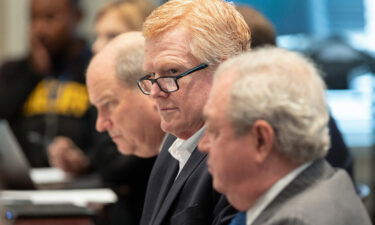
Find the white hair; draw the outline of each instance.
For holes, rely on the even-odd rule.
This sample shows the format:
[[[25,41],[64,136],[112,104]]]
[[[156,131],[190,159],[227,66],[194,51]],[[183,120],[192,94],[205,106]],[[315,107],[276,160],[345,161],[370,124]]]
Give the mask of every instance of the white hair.
[[[325,98],[325,85],[315,66],[306,58],[296,53],[273,47],[268,47],[249,52],[228,60],[221,65],[215,73],[215,77],[221,76],[230,70],[235,73],[235,81],[230,92],[229,115],[237,135],[241,135],[252,126],[256,120],[265,120],[272,126],[276,134],[276,148],[284,155],[294,162],[302,163],[322,157],[326,154],[330,144],[327,123],[329,118]]]
[[[143,63],[144,51],[144,38],[140,32],[128,32],[121,35],[111,42],[113,42],[113,47],[117,52],[115,61],[116,65],[116,72],[115,74],[120,81],[125,85],[130,88],[137,88],[137,80],[146,74],[145,73],[142,67]]]
[[[123,83],[129,87],[133,88],[137,88],[137,80],[146,74],[142,68],[143,62],[144,51],[143,46],[129,46],[125,49],[120,50],[116,60],[116,75]]]

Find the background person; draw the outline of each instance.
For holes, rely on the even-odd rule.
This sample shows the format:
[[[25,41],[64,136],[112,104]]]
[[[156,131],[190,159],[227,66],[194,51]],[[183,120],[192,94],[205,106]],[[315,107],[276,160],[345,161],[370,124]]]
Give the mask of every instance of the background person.
[[[241,16],[230,3],[220,0],[173,0],[167,2],[152,12],[144,23],[143,32],[146,39],[145,48],[144,68],[149,74],[140,79],[138,84],[144,94],[150,94],[156,104],[161,120],[161,130],[175,135],[169,137],[163,147],[153,167],[147,189],[145,203],[140,225],[183,224],[227,224],[234,211],[228,204],[225,198],[213,190],[209,173],[205,164],[206,155],[199,152],[196,147],[204,131],[203,127],[204,123],[202,112],[211,87],[212,75],[217,66],[226,59],[249,49],[250,35],[248,27]]]
[[[200,149],[209,154],[208,167],[213,176],[213,184],[216,190],[226,195],[230,203],[237,209],[247,213],[239,213],[231,224],[332,224],[371,224],[363,204],[356,194],[349,176],[344,170],[334,169],[323,159],[329,147],[328,124],[329,117],[325,99],[325,85],[314,66],[306,59],[295,53],[275,48],[266,48],[252,51],[224,62],[216,71],[214,84],[205,110],[207,131],[204,139],[200,144]]]
[[[115,37],[122,33],[132,31],[141,31],[143,23],[146,18],[151,12],[154,7],[148,0],[127,0],[125,1],[119,1],[111,2],[102,7],[97,14],[95,20],[95,31],[96,37],[92,47],[93,52],[97,53],[111,40]]]
[[[8,120],[29,162],[32,167],[44,167],[49,166],[46,150],[54,137],[61,136],[69,143],[69,147],[79,148],[88,155],[96,151],[97,143],[105,138],[94,131],[95,111],[90,106],[86,88],[84,74],[91,55],[90,51],[84,41],[76,35],[76,28],[82,17],[79,1],[71,0],[50,1],[46,0],[31,0],[31,20],[29,37],[30,41],[30,52],[25,58],[5,63],[0,69],[0,118]],[[74,159],[72,170],[77,172],[87,168],[88,162]]]
[[[100,171],[102,179],[107,183],[115,183],[116,185],[128,182],[128,179],[121,180],[119,174],[128,173],[127,168],[128,156],[123,156],[117,151],[116,147],[108,148],[102,151],[98,150],[93,155],[87,155],[78,148],[73,145],[68,139],[59,137],[54,139],[48,150],[50,163],[54,166],[62,169],[68,172],[74,173],[78,172],[74,168],[78,160],[86,163],[79,167],[86,171],[92,168]],[[95,27],[96,39],[92,47],[95,55],[108,44],[108,42],[119,34],[133,30],[141,30],[144,19],[150,12],[153,6],[146,0],[131,0],[127,1],[119,1],[108,3],[101,8],[97,14],[95,21]],[[107,144],[99,143],[102,148]],[[137,160],[141,164],[138,166],[143,167],[141,161],[143,160]]]
[[[235,8],[241,13],[249,27],[252,32],[252,40],[251,45],[252,49],[268,46],[276,46],[276,32],[272,23],[265,17],[259,12],[253,8],[244,5],[240,5]],[[355,182],[354,171],[354,159],[352,153],[345,143],[341,133],[336,124],[334,118],[330,115],[328,124],[329,128],[329,132],[331,141],[331,145],[329,150],[326,156],[327,161],[333,166],[342,168],[346,170]]]
[[[276,46],[276,31],[273,25],[262,13],[251,7],[246,5],[239,5],[235,7],[241,14],[251,30],[252,34],[251,41],[251,47],[254,48],[268,46],[266,45]]]

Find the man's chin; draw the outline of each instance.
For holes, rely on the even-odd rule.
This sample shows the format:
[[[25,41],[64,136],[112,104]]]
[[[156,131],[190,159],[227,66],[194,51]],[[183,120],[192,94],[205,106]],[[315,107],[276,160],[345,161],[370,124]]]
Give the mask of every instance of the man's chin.
[[[161,122],[161,128],[164,132],[168,133],[172,133],[173,134],[175,130],[173,125],[170,120],[169,122],[168,120],[168,122],[162,119]]]
[[[220,193],[225,194],[225,190],[220,182],[217,181],[217,179],[213,178],[213,185],[214,189]]]
[[[120,153],[126,155],[133,155],[134,153],[133,148],[132,148],[127,145],[123,145],[116,143],[117,148]]]
[[[154,152],[149,151],[151,152],[138,151],[134,151],[136,152],[133,152],[133,156],[134,155],[141,158],[149,158],[154,157],[158,154]]]
[[[232,195],[229,193],[223,195],[227,196],[226,197],[228,201],[233,207],[239,211],[245,211],[249,208],[245,206],[244,206],[242,202],[243,200],[238,198],[237,196]]]
[[[128,150],[130,149],[124,149],[118,148],[118,149],[121,154],[128,155],[132,155],[135,154],[131,151]]]

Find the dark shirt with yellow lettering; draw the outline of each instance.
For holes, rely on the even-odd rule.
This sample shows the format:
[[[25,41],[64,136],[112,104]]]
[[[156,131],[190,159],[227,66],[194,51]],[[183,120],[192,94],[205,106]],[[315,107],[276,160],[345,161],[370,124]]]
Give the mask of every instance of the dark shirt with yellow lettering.
[[[87,48],[83,48],[82,51],[73,58],[58,63],[55,69],[49,75],[38,75],[32,68],[28,58],[6,63],[0,68],[0,119],[7,119],[10,123],[13,130],[32,167],[44,167],[49,166],[48,162],[46,149],[54,137],[62,135],[71,138],[77,146],[84,150],[88,149],[92,145],[95,138],[99,138],[94,126],[96,117],[94,109],[90,106],[87,91],[85,84],[85,72],[91,56],[91,52]]]

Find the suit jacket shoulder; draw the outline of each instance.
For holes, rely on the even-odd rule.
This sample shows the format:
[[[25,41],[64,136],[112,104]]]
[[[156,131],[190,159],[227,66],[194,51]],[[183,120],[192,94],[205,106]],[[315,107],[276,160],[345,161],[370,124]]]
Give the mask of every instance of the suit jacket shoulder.
[[[254,222],[255,225],[266,224],[304,224],[308,225],[313,224],[336,225],[338,224],[343,225],[360,224],[367,225],[371,224],[369,217],[361,201],[355,192],[354,187],[347,173],[340,169],[335,170],[324,160],[317,160],[286,187],[266,208]]]

